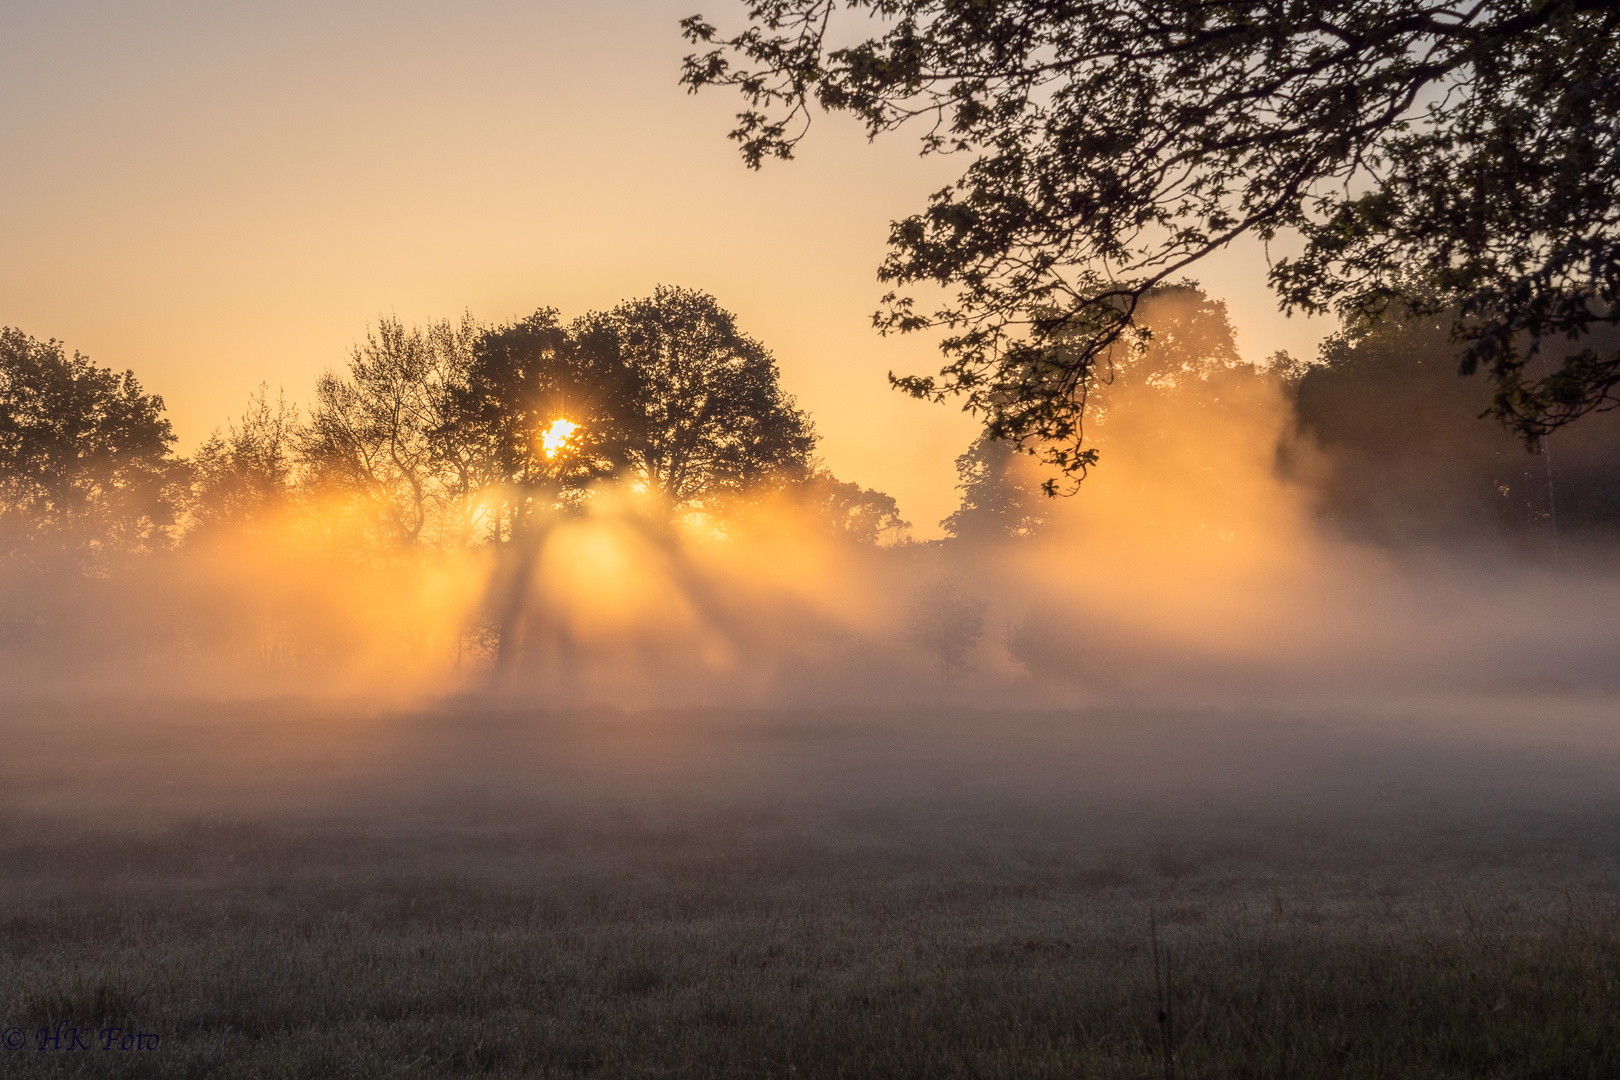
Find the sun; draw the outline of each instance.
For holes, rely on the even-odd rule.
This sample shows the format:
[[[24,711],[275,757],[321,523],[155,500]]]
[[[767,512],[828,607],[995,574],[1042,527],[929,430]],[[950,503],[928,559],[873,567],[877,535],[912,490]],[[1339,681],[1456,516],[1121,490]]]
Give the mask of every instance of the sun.
[[[578,428],[576,424],[566,419],[558,419],[553,421],[544,433],[541,440],[545,456],[549,458],[554,457],[564,446]]]

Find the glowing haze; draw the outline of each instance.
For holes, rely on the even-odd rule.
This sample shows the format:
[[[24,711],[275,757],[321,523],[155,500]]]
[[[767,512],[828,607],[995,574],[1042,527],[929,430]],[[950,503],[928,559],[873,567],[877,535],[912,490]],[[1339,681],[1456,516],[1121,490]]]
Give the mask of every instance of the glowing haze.
[[[907,137],[869,145],[849,121],[821,119],[797,162],[748,173],[725,136],[738,103],[718,93],[693,98],[678,90],[679,17],[695,12],[734,21],[730,0],[472,0],[459,4],[292,0],[271,5],[240,2],[12,0],[0,8],[0,135],[8,159],[0,217],[0,323],[63,340],[113,369],[131,368],[167,401],[185,452],[236,413],[261,380],[299,400],[380,314],[413,323],[470,312],[489,323],[553,305],[569,317],[650,292],[660,282],[708,289],[779,357],[785,386],[816,417],[824,459],[837,474],[892,493],[924,537],[953,505],[951,461],[973,435],[974,423],[951,409],[911,402],[888,390],[885,373],[937,367],[931,341],[881,339],[869,328],[887,225],[960,170],[960,160],[919,160]],[[1257,359],[1280,347],[1309,356],[1322,327],[1276,316],[1257,251],[1246,248],[1199,272],[1213,294],[1228,300],[1245,355]]]

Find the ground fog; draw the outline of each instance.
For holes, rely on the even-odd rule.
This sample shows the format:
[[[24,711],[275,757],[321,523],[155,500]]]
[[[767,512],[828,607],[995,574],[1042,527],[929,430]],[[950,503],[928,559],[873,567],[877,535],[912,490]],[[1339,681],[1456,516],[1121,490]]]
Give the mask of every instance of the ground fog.
[[[523,701],[471,697],[393,710],[351,702],[8,701],[0,717],[0,1024],[22,1044],[2,1051],[7,1076],[839,1076],[857,1077],[1608,1076],[1620,1069],[1620,708],[1610,696],[1491,697],[1209,710],[1128,707],[1077,709],[548,710]],[[156,1047],[103,1049],[106,1030],[159,1035]],[[38,1044],[71,1028],[91,1035],[88,1049]]]

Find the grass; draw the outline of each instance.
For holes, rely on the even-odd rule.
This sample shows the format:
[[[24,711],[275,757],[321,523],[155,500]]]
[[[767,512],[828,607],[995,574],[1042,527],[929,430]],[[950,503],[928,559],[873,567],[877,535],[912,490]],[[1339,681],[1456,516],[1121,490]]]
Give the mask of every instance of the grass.
[[[1124,1077],[1609,1077],[1620,1075],[1620,848],[1615,755],[1589,747],[1564,752],[1269,716],[531,715],[450,710],[350,722],[341,709],[148,707],[13,710],[0,837],[0,1026],[23,1029],[30,1046],[0,1055],[4,1076],[323,1077],[351,1076]],[[54,1024],[160,1033],[157,1050],[36,1050],[36,1030]],[[1169,960],[1170,1061],[1166,1062],[1150,925]]]

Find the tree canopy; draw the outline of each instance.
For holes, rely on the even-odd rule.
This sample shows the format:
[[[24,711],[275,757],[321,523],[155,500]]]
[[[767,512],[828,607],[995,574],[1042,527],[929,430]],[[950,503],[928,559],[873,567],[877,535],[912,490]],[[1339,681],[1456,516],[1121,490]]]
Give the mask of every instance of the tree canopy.
[[[437,434],[468,448],[473,457],[484,461],[491,489],[500,492],[505,511],[494,523],[496,538],[520,532],[532,513],[543,503],[555,504],[577,498],[592,481],[611,474],[623,465],[624,421],[628,413],[628,376],[615,357],[582,347],[575,334],[559,322],[557,310],[544,307],[522,321],[482,331],[475,337],[467,367],[453,389],[448,421]]]
[[[620,453],[642,482],[677,506],[708,495],[741,492],[772,476],[790,480],[807,476],[816,438],[810,420],[780,388],[776,362],[762,344],[738,330],[734,316],[720,307],[715,297],[697,290],[660,286],[651,297],[627,301],[608,312],[588,315],[577,321],[571,332],[579,350],[602,367],[623,373],[625,396],[616,419]]]
[[[1421,316],[1446,313],[1464,374],[1483,366],[1494,380],[1488,410],[1530,442],[1579,415],[1620,405],[1620,352],[1584,343],[1587,332],[1620,316],[1620,9],[1605,0],[1486,0],[1461,6],[1434,0],[1236,0],[743,0],[747,26],[728,34],[698,15],[683,21],[684,35],[703,50],[687,58],[682,78],[687,87],[735,86],[747,105],[733,134],[750,166],[792,155],[816,107],[855,114],[874,136],[920,121],[923,152],[960,152],[971,158],[960,179],[893,227],[880,278],[901,288],[934,281],[956,291],[933,311],[894,291],[876,320],[886,332],[943,327],[947,363],[938,375],[893,380],[920,398],[962,395],[996,437],[1039,443],[1053,464],[1080,473],[1097,455],[1082,443],[1085,403],[1109,357],[1129,342],[1143,298],[1240,235],[1278,242],[1269,277],[1284,309],[1376,319],[1393,309]],[[1550,370],[1533,359],[1545,341],[1577,341]]]
[[[161,397],[145,393],[133,374],[99,367],[76,351],[70,358],[59,341],[40,342],[10,327],[0,329],[0,555],[64,558],[87,569],[100,569],[113,554],[140,551],[168,543],[167,527],[173,523],[180,476],[170,452],[174,439]]]
[[[406,327],[395,318],[381,320],[375,332],[352,350],[346,372],[328,371],[317,380],[309,421],[300,435],[300,452],[313,484],[358,492],[378,533],[405,549],[419,545],[436,517],[455,516],[465,532],[466,516],[451,505],[473,489],[474,460],[464,442],[449,438],[457,394],[463,387],[478,329],[469,314],[458,323],[443,321],[424,328]]]
[[[261,383],[240,419],[229,423],[224,433],[215,430],[199,449],[194,461],[189,507],[194,531],[214,532],[222,528],[250,532],[260,527],[263,517],[289,500],[299,462],[297,453],[300,434],[298,410],[280,393],[272,404],[267,386]]]
[[[1387,543],[1441,543],[1454,546],[1506,538],[1555,550],[1558,536],[1573,540],[1615,535],[1620,529],[1620,491],[1613,480],[1620,469],[1620,412],[1600,416],[1545,438],[1542,455],[1529,457],[1506,431],[1476,422],[1490,395],[1479,383],[1455,379],[1445,317],[1429,316],[1354,330],[1329,340],[1323,363],[1306,372],[1296,388],[1297,417],[1312,449],[1293,464],[1310,484],[1322,515],[1346,534]]]
[[[902,518],[896,499],[888,494],[839,479],[829,471],[822,468],[795,486],[800,502],[836,536],[872,547],[892,547],[908,542],[911,524]]]
[[[1020,458],[1011,444],[981,435],[955,461],[957,489],[961,494],[960,506],[939,523],[951,539],[971,542],[996,541],[1030,536],[1045,522],[1040,487],[1019,474]]]
[[[808,478],[816,438],[810,418],[781,389],[775,361],[761,343],[737,330],[734,317],[711,296],[696,290],[660,286],[651,297],[627,301],[606,312],[592,312],[564,325],[549,307],[513,324],[484,330],[475,337],[466,371],[451,393],[448,422],[435,432],[438,439],[458,441],[495,465],[498,483],[512,493],[514,527],[541,492],[564,501],[581,496],[595,480],[617,475],[641,484],[677,509],[720,496],[735,496],[770,482]]]

